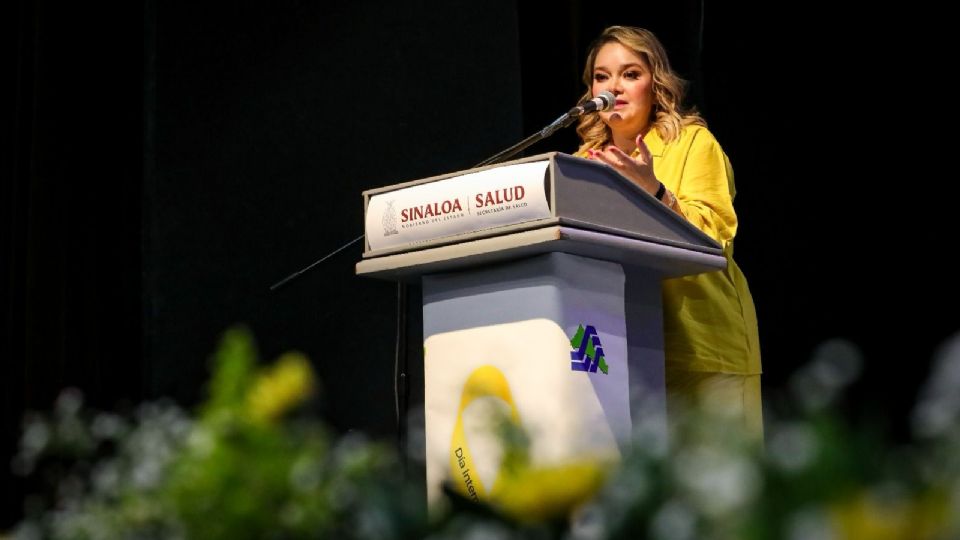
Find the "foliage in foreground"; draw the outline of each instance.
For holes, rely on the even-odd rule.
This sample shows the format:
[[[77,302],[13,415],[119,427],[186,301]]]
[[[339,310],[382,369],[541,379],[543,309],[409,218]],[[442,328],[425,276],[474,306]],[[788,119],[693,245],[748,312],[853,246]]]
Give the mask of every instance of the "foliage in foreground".
[[[618,466],[601,471],[592,463],[574,463],[554,468],[534,468],[526,461],[524,433],[504,426],[509,488],[501,499],[479,506],[450,493],[447,506],[427,514],[423,494],[407,483],[393,451],[354,434],[338,438],[317,420],[295,413],[317,387],[307,359],[297,353],[286,354],[269,366],[259,366],[251,337],[240,328],[227,332],[216,355],[208,399],[193,415],[168,402],[145,403],[130,417],[86,411],[78,392],[64,392],[50,417],[35,417],[27,421],[14,467],[19,473],[47,479],[50,490],[26,500],[26,519],[11,532],[14,538],[98,539],[103,538],[499,538],[804,539],[808,538],[943,539],[960,537],[960,401],[960,336],[941,350],[915,413],[915,443],[891,448],[867,430],[853,430],[829,413],[829,405],[856,374],[860,362],[857,351],[843,341],[826,343],[792,381],[793,403],[803,413],[780,419],[767,412],[766,444],[763,450],[748,440],[722,415],[708,410],[683,417],[668,445],[659,431],[639,421],[632,443]]]

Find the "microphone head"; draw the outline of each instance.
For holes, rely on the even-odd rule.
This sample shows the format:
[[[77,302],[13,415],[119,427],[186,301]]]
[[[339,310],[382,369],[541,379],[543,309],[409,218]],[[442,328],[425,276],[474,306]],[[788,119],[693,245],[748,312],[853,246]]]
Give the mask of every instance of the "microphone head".
[[[572,117],[578,117],[590,113],[602,111],[608,111],[613,109],[615,105],[615,97],[610,91],[602,91],[592,98],[579,104],[571,109],[567,114]]]
[[[611,92],[607,91],[603,91],[595,96],[595,99],[600,99],[604,105],[598,109],[598,111],[605,111],[612,110],[615,105],[615,96]]]

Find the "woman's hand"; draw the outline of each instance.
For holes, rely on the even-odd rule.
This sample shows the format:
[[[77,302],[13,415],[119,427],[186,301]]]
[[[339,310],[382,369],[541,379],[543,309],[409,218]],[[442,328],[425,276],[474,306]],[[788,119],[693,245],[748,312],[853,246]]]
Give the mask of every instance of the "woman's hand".
[[[638,135],[635,141],[639,154],[636,158],[632,158],[626,153],[615,145],[610,145],[601,151],[595,150],[588,150],[589,157],[605,163],[622,175],[652,194],[659,188],[660,184],[654,173],[652,153],[643,141],[642,135]]]

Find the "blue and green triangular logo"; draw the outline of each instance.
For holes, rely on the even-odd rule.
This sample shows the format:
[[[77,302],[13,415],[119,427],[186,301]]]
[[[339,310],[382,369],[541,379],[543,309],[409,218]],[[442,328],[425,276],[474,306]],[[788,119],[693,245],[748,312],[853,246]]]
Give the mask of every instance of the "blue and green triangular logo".
[[[571,369],[575,371],[584,371],[592,373],[596,373],[598,369],[604,374],[608,374],[608,366],[605,360],[604,353],[599,336],[594,326],[588,325],[585,328],[581,323],[576,333],[570,341],[572,348],[576,350],[570,352],[571,360]]]

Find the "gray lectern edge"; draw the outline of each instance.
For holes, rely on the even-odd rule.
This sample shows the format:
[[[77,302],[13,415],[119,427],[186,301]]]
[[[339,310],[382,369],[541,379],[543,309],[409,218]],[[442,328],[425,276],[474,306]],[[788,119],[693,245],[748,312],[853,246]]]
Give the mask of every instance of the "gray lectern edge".
[[[515,164],[549,160],[544,179],[551,217],[372,251],[366,241],[362,260],[356,266],[356,274],[382,279],[407,281],[418,279],[420,275],[471,268],[552,252],[562,252],[616,262],[628,267],[649,269],[664,278],[694,274],[726,268],[726,260],[719,244],[638,186],[603,164],[557,152],[552,152],[481,168],[456,172],[370,190],[363,192],[364,216],[371,196],[483,170]]]

